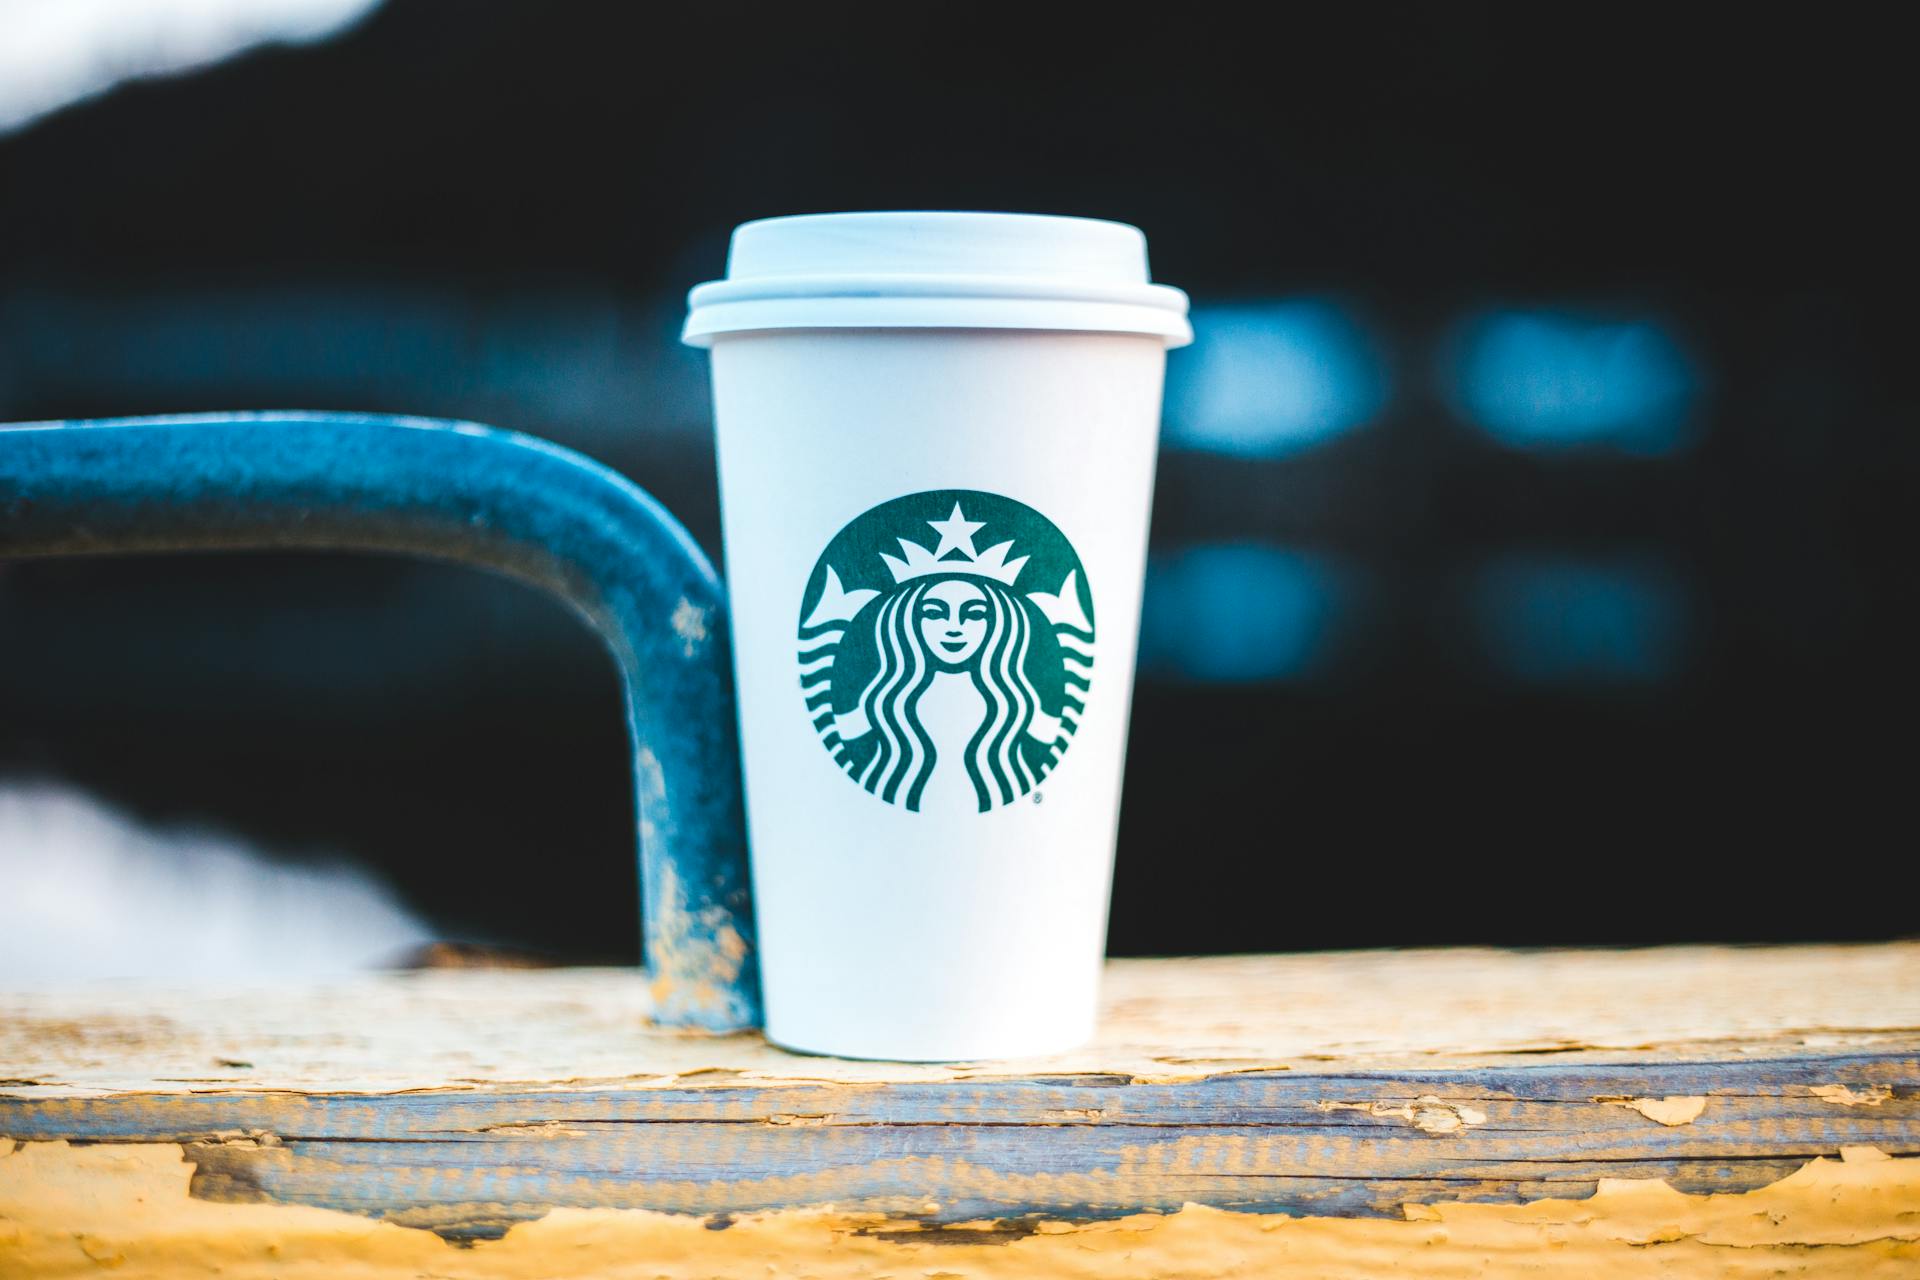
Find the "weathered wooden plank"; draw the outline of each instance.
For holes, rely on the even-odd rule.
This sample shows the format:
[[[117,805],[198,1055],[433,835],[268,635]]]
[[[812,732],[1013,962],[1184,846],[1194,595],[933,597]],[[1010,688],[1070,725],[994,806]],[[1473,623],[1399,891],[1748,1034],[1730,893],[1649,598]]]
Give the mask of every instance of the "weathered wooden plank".
[[[9,1117],[43,1135],[100,1138],[198,1134],[214,1129],[276,1128],[306,1136],[431,1137],[551,1123],[596,1122],[766,1122],[778,1125],[937,1125],[941,1124],[1110,1125],[1304,1124],[1341,1129],[1411,1126],[1431,1133],[1456,1127],[1447,1116],[1371,1114],[1369,1109],[1405,1106],[1424,1095],[1437,1095],[1446,1106],[1470,1102],[1517,1127],[1561,1125],[1567,1104],[1580,1105],[1585,1129],[1648,1131],[1648,1119],[1623,1101],[1633,1097],[1722,1093],[1760,1117],[1911,1117],[1918,1102],[1911,1094],[1920,1032],[1869,1051],[1800,1050],[1780,1056],[1570,1063],[1554,1058],[1524,1067],[1405,1071],[1314,1070],[1238,1072],[1174,1082],[1140,1081],[1108,1076],[1016,1077],[873,1085],[812,1084],[657,1086],[555,1090],[508,1085],[384,1094],[225,1090],[73,1095],[14,1089],[0,1093]],[[1693,1121],[1695,1131],[1712,1125],[1718,1107]]]
[[[1920,1050],[1894,1054],[1806,1054],[1790,1059],[1537,1066],[1499,1071],[1235,1074],[1171,1084],[1002,1079],[877,1087],[840,1085],[372,1095],[214,1094],[0,1100],[0,1134],[17,1140],[154,1141],[183,1144],[198,1169],[197,1195],[315,1205],[436,1225],[454,1233],[563,1205],[624,1207],[714,1215],[822,1203],[940,1223],[1039,1214],[1081,1219],[1178,1208],[1189,1200],[1256,1212],[1399,1216],[1402,1205],[1441,1193],[1461,1202],[1591,1193],[1601,1177],[1660,1178],[1683,1190],[1729,1192],[1759,1188],[1811,1159],[1851,1146],[1920,1155]],[[1628,1099],[1698,1098],[1685,1123],[1660,1123],[1627,1103]]]
[[[310,992],[48,992],[0,994],[0,1152],[0,1209],[45,1235],[80,1210],[39,1187],[120,1167],[164,1183],[178,1165],[186,1202],[263,1213],[344,1214],[495,1250],[560,1214],[613,1213],[624,1223],[672,1216],[722,1227],[829,1206],[844,1217],[828,1235],[969,1248],[1071,1230],[1111,1245],[1099,1222],[1183,1219],[1189,1203],[1263,1220],[1394,1224],[1506,1205],[1508,1227],[1531,1205],[1607,1202],[1613,1185],[1655,1186],[1697,1217],[1730,1198],[1764,1200],[1812,1169],[1859,1192],[1847,1248],[1854,1263],[1914,1260],[1920,1217],[1902,1156],[1920,1155],[1920,946],[1562,953],[1450,952],[1116,964],[1101,1043],[1075,1054],[1027,1062],[908,1066],[794,1057],[751,1037],[693,1038],[649,1025],[643,984],[624,972],[388,975]],[[1765,1248],[1844,1247],[1809,1205],[1793,1199],[1803,1230]]]

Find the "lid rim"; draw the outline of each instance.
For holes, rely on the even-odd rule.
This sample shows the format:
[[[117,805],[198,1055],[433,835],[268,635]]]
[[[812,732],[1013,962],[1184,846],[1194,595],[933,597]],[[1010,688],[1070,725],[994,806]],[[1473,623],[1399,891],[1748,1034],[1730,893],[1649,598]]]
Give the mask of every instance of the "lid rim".
[[[904,329],[1011,330],[1098,333],[1150,337],[1171,348],[1189,344],[1193,335],[1183,310],[1125,302],[993,297],[809,297],[799,298],[760,298],[716,303],[694,310],[684,325],[681,340],[695,346],[709,346],[717,338],[740,333],[804,330],[900,330]]]
[[[704,306],[754,300],[818,298],[989,298],[1126,303],[1185,313],[1190,303],[1186,294],[1174,286],[1145,282],[1108,282],[1095,279],[1022,275],[904,273],[826,274],[792,274],[719,279],[698,284],[687,294],[690,307],[696,310]]]

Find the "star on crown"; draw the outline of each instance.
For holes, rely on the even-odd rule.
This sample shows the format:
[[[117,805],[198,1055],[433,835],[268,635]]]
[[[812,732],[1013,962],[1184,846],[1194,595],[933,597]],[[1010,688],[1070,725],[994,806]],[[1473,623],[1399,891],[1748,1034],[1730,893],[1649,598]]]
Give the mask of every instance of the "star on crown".
[[[944,520],[931,520],[927,522],[939,535],[939,541],[933,550],[903,537],[898,539],[905,559],[879,553],[897,584],[916,578],[940,574],[957,574],[991,578],[1011,587],[1030,557],[1025,556],[1009,561],[1006,557],[1013,545],[1012,540],[999,543],[982,552],[975,550],[974,535],[984,526],[984,522],[968,521],[956,500],[951,516]]]

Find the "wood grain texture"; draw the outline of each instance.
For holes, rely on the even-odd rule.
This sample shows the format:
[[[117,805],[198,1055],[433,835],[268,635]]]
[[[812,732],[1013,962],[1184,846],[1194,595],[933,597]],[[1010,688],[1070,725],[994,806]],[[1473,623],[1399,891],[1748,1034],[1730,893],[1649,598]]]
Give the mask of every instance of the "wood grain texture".
[[[73,1158],[67,1143],[144,1144],[179,1165],[194,1203],[326,1210],[428,1231],[485,1250],[559,1211],[678,1215],[713,1227],[827,1205],[876,1238],[998,1243],[1199,1206],[1266,1219],[1407,1222],[1420,1207],[1586,1202],[1625,1179],[1708,1202],[1757,1194],[1855,1152],[1854,1183],[1906,1176],[1906,1164],[1866,1157],[1920,1155],[1920,944],[1896,946],[1520,953],[1459,951],[1117,962],[1110,969],[1101,1040],[1086,1050],[1049,1059],[936,1066],[852,1062],[789,1055],[754,1036],[700,1038],[651,1026],[644,978],[617,971],[458,972],[379,976],[303,991],[51,991],[0,995],[0,1137]],[[1920,1206],[1886,1198],[1883,1241],[1920,1236]]]

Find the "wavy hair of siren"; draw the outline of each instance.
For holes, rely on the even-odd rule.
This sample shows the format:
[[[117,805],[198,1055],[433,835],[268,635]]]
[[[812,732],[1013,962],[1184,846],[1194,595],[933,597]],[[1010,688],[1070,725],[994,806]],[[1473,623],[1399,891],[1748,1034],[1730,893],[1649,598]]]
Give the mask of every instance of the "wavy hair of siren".
[[[886,594],[874,604],[873,638],[879,666],[856,702],[875,732],[877,745],[862,767],[849,757],[841,760],[862,787],[890,802],[901,800],[906,808],[916,812],[939,755],[921,719],[918,704],[941,667],[927,649],[918,624],[918,607],[935,579],[921,579]],[[967,669],[988,710],[965,749],[964,764],[981,812],[1030,792],[1046,772],[1046,763],[1031,764],[1020,747],[1043,703],[1025,668],[1032,648],[1032,624],[1025,603],[997,581],[969,578],[990,603],[987,633]]]
[[[887,593],[878,604],[874,622],[874,638],[879,667],[856,703],[877,735],[877,747],[855,781],[891,804],[906,785],[905,807],[915,811],[936,761],[936,750],[918,715],[918,704],[937,670],[920,637],[914,617],[930,583],[923,580],[906,590]]]
[[[996,582],[980,582],[990,606],[989,628],[973,671],[975,684],[987,700],[989,711],[967,747],[966,766],[982,811],[988,810],[996,797],[1003,804],[1031,791],[1039,779],[1029,771],[1019,747],[1041,703],[1024,670],[1030,646],[1030,622],[1020,601]]]

